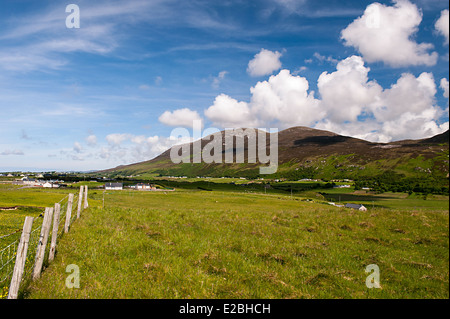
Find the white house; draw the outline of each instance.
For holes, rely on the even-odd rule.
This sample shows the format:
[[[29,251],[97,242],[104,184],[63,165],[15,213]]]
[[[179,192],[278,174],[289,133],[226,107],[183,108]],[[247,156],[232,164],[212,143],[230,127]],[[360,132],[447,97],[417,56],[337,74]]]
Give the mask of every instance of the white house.
[[[26,185],[30,185],[35,186],[37,183],[38,182],[34,179],[26,178],[22,178],[22,183]]]
[[[123,190],[123,183],[105,183],[105,190]]]
[[[60,185],[50,182],[44,182],[46,183],[42,184],[42,187],[47,188],[59,188],[60,186]]]

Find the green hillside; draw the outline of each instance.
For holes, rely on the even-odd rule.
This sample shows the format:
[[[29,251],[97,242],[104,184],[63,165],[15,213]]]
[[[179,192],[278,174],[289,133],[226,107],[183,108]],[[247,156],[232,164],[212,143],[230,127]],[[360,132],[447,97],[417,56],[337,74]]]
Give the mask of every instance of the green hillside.
[[[150,179],[156,176],[178,176],[195,177],[199,176],[216,177],[235,177],[297,180],[304,179],[321,179],[325,181],[337,179],[349,179],[366,182],[361,187],[368,186],[395,191],[399,187],[403,191],[413,190],[434,193],[448,193],[449,154],[448,131],[444,133],[428,139],[400,141],[388,143],[373,143],[358,139],[338,135],[330,132],[300,127],[296,127],[279,132],[278,137],[279,149],[279,162],[277,172],[270,175],[261,175],[259,171],[260,164],[238,163],[227,164],[185,163],[175,164],[171,162],[169,150],[152,160],[120,167],[100,172],[112,178],[131,176],[138,176],[143,179]],[[384,188],[376,184],[390,184]],[[404,184],[410,185],[405,189]]]

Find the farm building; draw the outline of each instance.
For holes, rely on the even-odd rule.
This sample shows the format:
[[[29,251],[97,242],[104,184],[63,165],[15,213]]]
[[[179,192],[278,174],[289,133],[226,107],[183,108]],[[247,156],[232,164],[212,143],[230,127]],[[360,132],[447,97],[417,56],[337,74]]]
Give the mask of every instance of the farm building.
[[[36,179],[27,178],[29,177],[25,177],[21,179],[22,183],[22,184],[27,185],[33,185],[33,186],[39,183],[38,182],[38,181],[34,180]]]
[[[123,183],[105,183],[105,190],[123,190]]]
[[[42,184],[42,187],[47,188],[59,188],[60,186],[61,185],[51,182],[46,182]]]
[[[367,208],[364,206],[360,204],[350,204],[350,203],[345,205],[346,208],[356,209],[360,211],[367,211]]]
[[[156,190],[156,187],[155,186],[150,184],[138,183],[138,184],[134,186],[137,190]]]

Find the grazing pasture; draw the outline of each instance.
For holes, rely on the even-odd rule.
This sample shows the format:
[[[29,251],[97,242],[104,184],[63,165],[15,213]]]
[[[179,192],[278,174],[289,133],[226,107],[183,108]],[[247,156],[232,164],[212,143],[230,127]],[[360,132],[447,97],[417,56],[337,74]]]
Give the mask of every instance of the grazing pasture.
[[[28,286],[23,293],[24,298],[448,298],[449,254],[449,222],[448,209],[442,208],[390,209],[375,207],[363,212],[330,206],[323,203],[302,201],[300,197],[275,194],[191,190],[168,192],[109,191],[94,190],[89,193],[90,207],[69,234],[61,239],[56,258],[37,281]],[[366,288],[366,267],[372,264],[379,265],[381,290]],[[66,266],[76,264],[80,271],[80,288],[68,289],[65,284],[67,276]]]

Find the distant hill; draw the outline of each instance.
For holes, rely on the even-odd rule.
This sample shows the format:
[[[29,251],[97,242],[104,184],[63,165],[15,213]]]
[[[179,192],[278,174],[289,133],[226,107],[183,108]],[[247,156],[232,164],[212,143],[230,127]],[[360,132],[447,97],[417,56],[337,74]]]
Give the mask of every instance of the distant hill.
[[[351,137],[339,135],[332,132],[304,127],[292,127],[278,133],[278,151],[279,167],[277,173],[269,177],[308,178],[321,178],[325,179],[370,177],[388,171],[392,171],[406,176],[423,177],[432,176],[442,178],[448,177],[449,165],[449,131],[431,138],[416,140],[406,140],[387,143],[375,143]],[[258,177],[260,164],[247,163],[248,157],[248,139],[244,139],[244,149],[233,149],[235,153],[244,152],[246,161],[244,164],[236,163],[225,164],[187,163],[173,164],[170,158],[170,149],[153,159],[148,161],[116,167],[102,172],[121,176],[149,174],[160,174],[165,176]],[[202,149],[210,140],[210,136],[194,143],[201,143]],[[192,154],[193,142],[188,145]],[[269,133],[266,133],[268,147]],[[224,130],[221,134],[224,143]]]
[[[421,140],[420,143],[425,144],[436,144],[449,143],[449,130],[447,130],[447,131],[443,133],[430,138]]]

